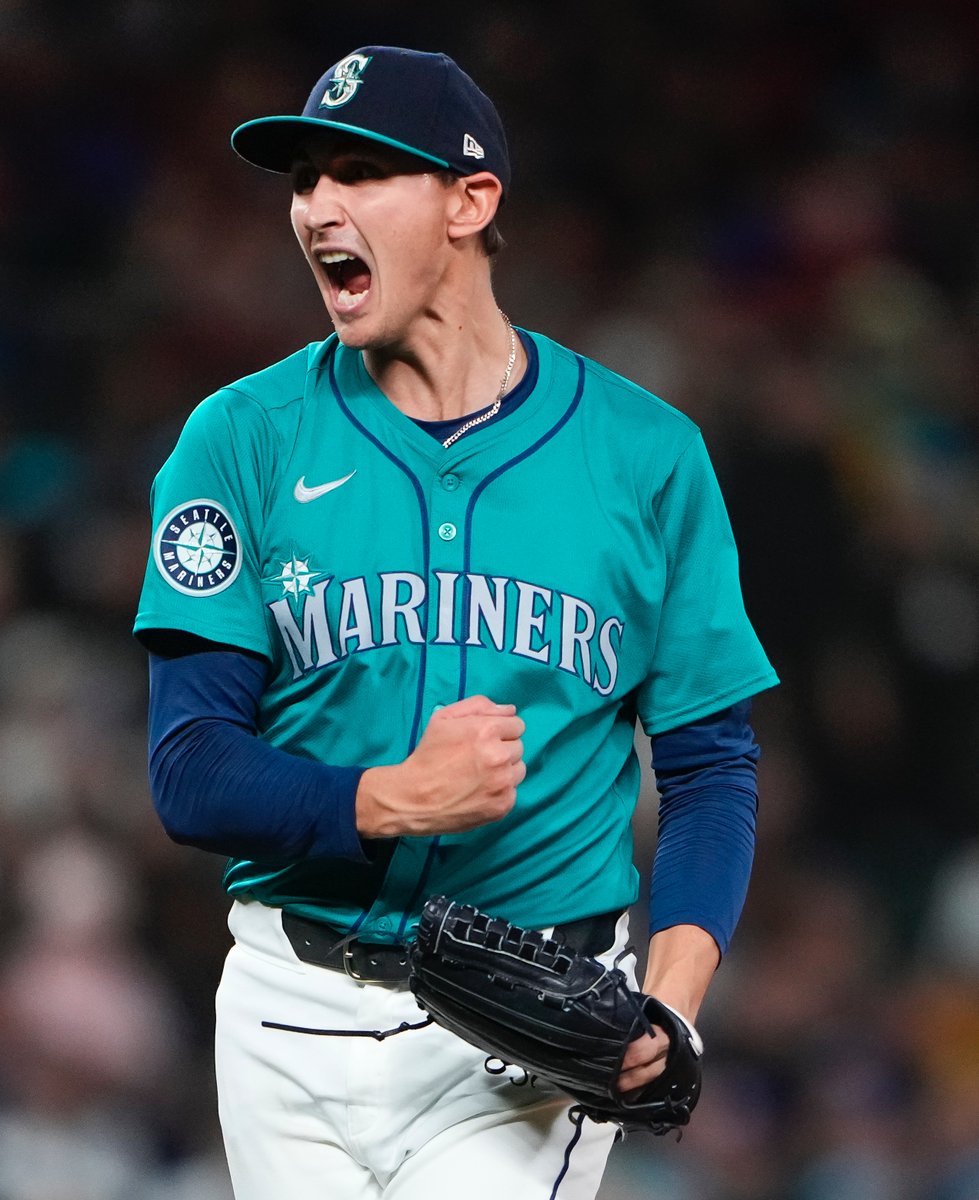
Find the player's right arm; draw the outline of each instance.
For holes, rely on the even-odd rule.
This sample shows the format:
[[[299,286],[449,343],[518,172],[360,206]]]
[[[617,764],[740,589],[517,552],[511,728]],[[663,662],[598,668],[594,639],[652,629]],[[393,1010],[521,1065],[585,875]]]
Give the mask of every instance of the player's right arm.
[[[513,804],[516,783],[523,777],[521,734],[524,726],[511,706],[493,704],[484,697],[473,697],[437,711],[412,755],[404,763],[378,768],[322,763],[288,753],[261,740],[257,730],[259,705],[268,665],[260,656],[172,631],[157,631],[146,638],[150,646],[149,774],[152,799],[165,830],[174,841],[230,856],[275,862],[311,857],[336,857],[365,862],[371,852],[361,839],[417,833],[459,832],[501,818]],[[365,775],[370,786],[359,788]]]

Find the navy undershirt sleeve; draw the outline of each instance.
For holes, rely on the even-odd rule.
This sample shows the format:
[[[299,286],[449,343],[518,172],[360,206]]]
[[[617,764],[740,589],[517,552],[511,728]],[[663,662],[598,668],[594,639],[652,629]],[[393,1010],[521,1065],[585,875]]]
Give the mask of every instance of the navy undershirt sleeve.
[[[259,700],[265,686],[267,667],[265,660],[229,647],[170,656],[150,653],[149,766],[151,796],[165,831],[175,841],[224,854],[273,864],[314,857],[334,857],[369,862],[355,826],[355,795],[363,768],[328,765],[286,753],[257,737]]]
[[[694,924],[706,930],[715,939],[722,954],[727,950],[745,900],[754,852],[757,804],[756,766],[759,753],[750,722],[751,702],[746,700],[712,716],[652,737],[652,761],[660,794],[659,833],[650,891],[650,934],[677,924]]]

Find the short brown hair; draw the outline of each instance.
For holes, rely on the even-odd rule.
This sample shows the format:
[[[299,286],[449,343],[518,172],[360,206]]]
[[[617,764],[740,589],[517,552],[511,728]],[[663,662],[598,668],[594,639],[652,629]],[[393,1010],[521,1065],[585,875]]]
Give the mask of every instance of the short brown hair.
[[[481,230],[481,241],[484,252],[488,257],[492,257],[505,247],[506,243],[501,233],[495,215],[493,220]]]

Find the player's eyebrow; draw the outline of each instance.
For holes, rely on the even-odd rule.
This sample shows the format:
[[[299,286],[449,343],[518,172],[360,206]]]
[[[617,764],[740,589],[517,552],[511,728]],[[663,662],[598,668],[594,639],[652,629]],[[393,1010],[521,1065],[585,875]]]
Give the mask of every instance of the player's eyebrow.
[[[385,176],[429,173],[437,169],[437,165],[411,154],[362,139],[345,139],[332,138],[312,141],[298,150],[294,158],[292,170],[312,169],[322,173],[330,174],[356,164],[366,164]]]

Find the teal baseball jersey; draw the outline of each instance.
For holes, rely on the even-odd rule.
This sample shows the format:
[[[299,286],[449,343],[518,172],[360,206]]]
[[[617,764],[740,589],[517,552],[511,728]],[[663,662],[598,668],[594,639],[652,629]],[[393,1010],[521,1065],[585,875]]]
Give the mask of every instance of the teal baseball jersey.
[[[293,754],[339,765],[382,765],[404,760],[437,707],[477,693],[515,706],[524,721],[527,774],[508,817],[467,833],[397,840],[367,864],[319,858],[279,866],[232,859],[226,873],[227,890],[323,919],[379,942],[403,938],[428,894],[443,893],[537,928],[629,905],[638,896],[630,827],[641,775],[633,741],[637,719],[651,736],[715,712],[778,682],[743,609],[735,544],[714,473],[697,426],[660,399],[540,335],[532,334],[540,362],[533,392],[506,419],[474,429],[446,449],[385,398],[368,375],[360,355],[331,338],[220,391],[197,406],[153,487],[154,539],[135,630],[176,629],[258,653],[271,663],[260,710],[260,737]]]

